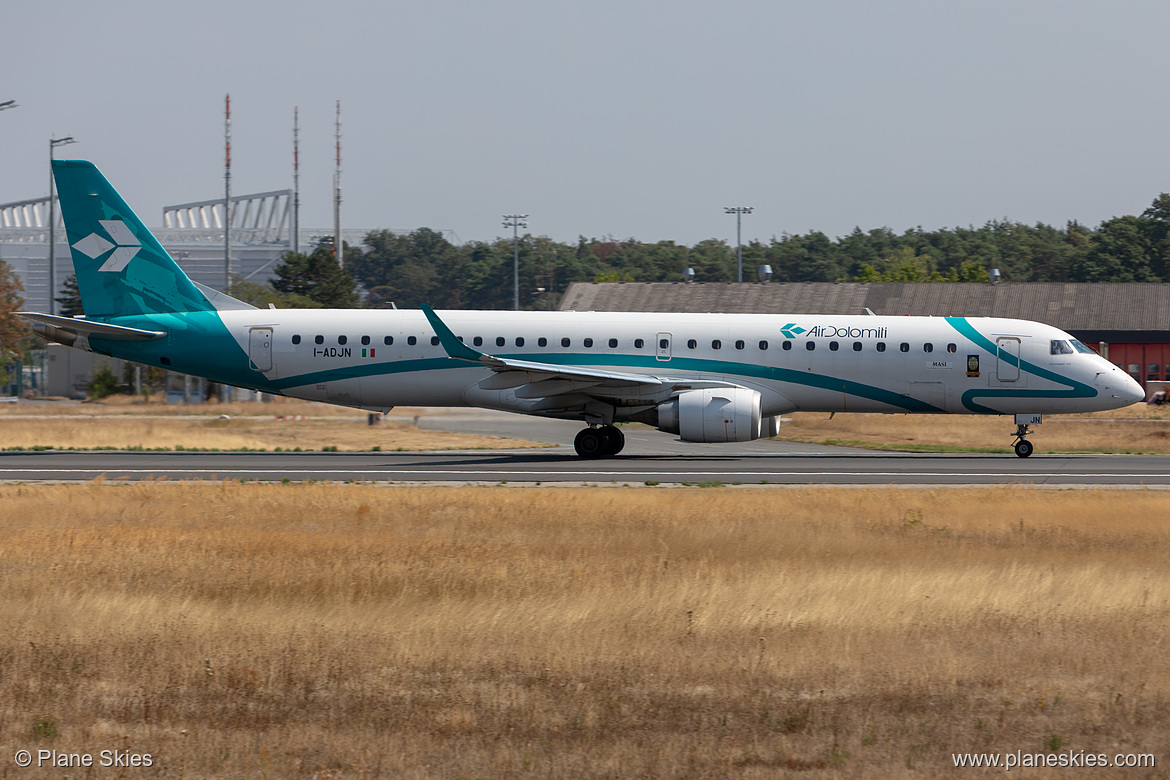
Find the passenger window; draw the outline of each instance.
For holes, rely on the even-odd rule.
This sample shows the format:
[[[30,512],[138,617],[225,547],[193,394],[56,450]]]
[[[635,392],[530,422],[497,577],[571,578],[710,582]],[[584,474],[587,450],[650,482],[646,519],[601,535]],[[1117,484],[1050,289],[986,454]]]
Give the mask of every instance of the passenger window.
[[[440,343],[440,339],[436,336],[432,336],[430,342],[432,346],[438,346]]]
[[[687,347],[690,349],[697,349],[697,342],[694,338],[687,341]]]
[[[345,345],[347,342],[347,337],[343,335],[340,335],[337,340],[339,345]]]
[[[886,350],[886,346],[884,342],[878,342],[875,346],[877,352],[881,353]]]
[[[782,350],[788,351],[792,349],[792,341],[788,340],[782,342]]]
[[[831,341],[829,344],[830,351],[838,351],[839,347],[839,343],[835,341]]]
[[[568,338],[566,337],[561,339],[561,346],[566,348],[570,346],[571,342],[572,341]]]
[[[538,340],[538,346],[541,347],[546,347],[547,345],[547,338],[545,337],[540,337]]]
[[[610,348],[618,348],[618,340],[615,338],[610,338],[608,344]]]
[[[413,346],[417,344],[417,337],[413,336],[408,336],[407,341],[408,345]]]
[[[735,347],[737,350],[741,350],[745,348],[745,342],[742,340],[737,340],[735,343]]]
[[[852,348],[854,352],[858,352],[862,351],[862,342],[853,342]]]
[[[394,339],[392,336],[385,336],[383,340],[385,345],[388,346],[393,345]]]
[[[323,344],[324,339],[323,335],[316,335],[314,338],[314,343],[318,345],[319,345]]]
[[[717,350],[721,348],[721,341],[719,340],[713,340],[711,345],[712,349],[716,349]]]
[[[368,346],[370,343],[370,337],[367,335],[363,335],[361,338],[361,344],[364,346]]]
[[[948,343],[947,348],[947,352],[953,354],[957,352],[957,345],[954,343]]]
[[[669,339],[659,339],[659,349],[665,350],[669,348]]]
[[[932,343],[924,343],[923,347],[924,353],[930,353],[933,351],[933,347]]]
[[[297,345],[301,343],[301,335],[293,335],[291,339],[291,344]]]
[[[515,340],[515,347],[523,347],[525,343],[524,337],[517,337]]]
[[[495,343],[497,347],[503,347],[505,344],[505,338],[501,336],[495,339]]]
[[[910,345],[904,342],[899,345],[899,350],[904,353],[909,353]]]
[[[586,348],[592,348],[593,344],[593,338],[585,338],[583,341],[583,346]]]
[[[473,338],[473,345],[478,347],[483,345],[483,339],[480,335]]]
[[[759,343],[759,349],[763,351],[768,349],[768,342],[765,340],[761,340]]]
[[[811,351],[815,350],[815,342],[810,340],[806,342],[806,350]]]
[[[639,338],[634,340],[634,345],[636,349],[642,349],[644,346],[644,340]]]

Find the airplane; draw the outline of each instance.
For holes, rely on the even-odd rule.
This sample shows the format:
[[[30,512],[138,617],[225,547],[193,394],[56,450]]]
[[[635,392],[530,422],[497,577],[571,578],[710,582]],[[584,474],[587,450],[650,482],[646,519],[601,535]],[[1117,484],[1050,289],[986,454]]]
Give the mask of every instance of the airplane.
[[[641,422],[690,442],[739,442],[777,435],[781,416],[795,411],[1015,415],[1014,453],[1024,459],[1032,454],[1031,429],[1047,414],[1090,412],[1124,407],[1145,398],[1142,388],[1130,376],[1064,331],[1043,323],[1005,318],[858,315],[461,311],[360,309],[340,310],[258,308],[190,280],[92,162],[54,159],[52,165],[85,316],[73,318],[22,311],[44,338],[76,348],[268,393],[385,413],[397,405],[468,406],[583,422],[573,446],[581,458],[611,457],[622,451],[625,437],[615,422]]]

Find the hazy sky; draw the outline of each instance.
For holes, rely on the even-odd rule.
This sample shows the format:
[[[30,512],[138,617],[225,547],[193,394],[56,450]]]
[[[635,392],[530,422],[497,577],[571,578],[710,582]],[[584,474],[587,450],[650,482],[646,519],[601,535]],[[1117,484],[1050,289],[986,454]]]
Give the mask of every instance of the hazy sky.
[[[94,160],[148,225],[159,225],[162,206],[223,195],[223,99],[230,91],[233,109],[233,192],[240,194],[292,186],[292,106],[300,106],[302,226],[330,226],[334,101],[342,100],[344,227],[450,229],[463,241],[503,236],[502,213],[529,213],[530,232],[569,242],[581,235],[692,243],[710,237],[735,239],[735,220],[723,206],[754,206],[744,221],[745,240],[818,230],[834,236],[885,225],[895,230],[978,225],[997,218],[1062,225],[1073,218],[1093,227],[1112,216],[1139,213],[1170,184],[1170,103],[1165,92],[1170,3],[1000,0],[827,2],[766,0],[402,2],[204,0],[199,2],[8,2],[0,12],[0,102],[14,98],[20,107],[0,113],[0,202],[45,196],[50,132],[79,139],[57,155]]]

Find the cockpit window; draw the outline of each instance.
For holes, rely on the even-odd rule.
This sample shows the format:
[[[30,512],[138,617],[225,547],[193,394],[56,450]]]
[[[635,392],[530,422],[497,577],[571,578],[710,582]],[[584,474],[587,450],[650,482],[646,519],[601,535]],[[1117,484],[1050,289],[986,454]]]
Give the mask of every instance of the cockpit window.
[[[1095,351],[1078,340],[1074,339],[1070,341],[1072,345],[1078,353],[1087,354],[1096,354]]]
[[[1051,340],[1051,355],[1074,354],[1074,348],[1065,340]]]

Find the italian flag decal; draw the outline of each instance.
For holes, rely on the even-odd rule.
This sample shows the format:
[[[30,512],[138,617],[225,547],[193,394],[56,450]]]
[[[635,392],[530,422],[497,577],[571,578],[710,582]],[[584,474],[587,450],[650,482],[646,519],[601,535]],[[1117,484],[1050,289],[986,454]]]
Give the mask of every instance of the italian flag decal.
[[[371,348],[367,349],[363,348],[362,351],[362,358],[368,357],[372,358],[375,357],[375,349]]]

